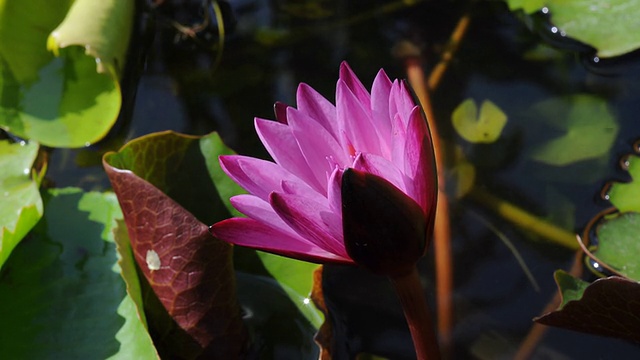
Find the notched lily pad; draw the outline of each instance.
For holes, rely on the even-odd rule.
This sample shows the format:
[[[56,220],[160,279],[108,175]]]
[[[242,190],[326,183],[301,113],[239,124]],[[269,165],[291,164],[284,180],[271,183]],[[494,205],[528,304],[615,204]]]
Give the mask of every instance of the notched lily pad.
[[[43,206],[39,191],[39,185],[37,179],[32,179],[32,165],[36,158],[39,147],[37,143],[19,144],[6,141],[0,141],[0,190],[0,227],[0,270],[14,248],[39,220],[43,213]]]
[[[539,162],[555,166],[564,166],[581,161],[591,159],[596,159],[607,155],[616,137],[618,130],[618,125],[614,116],[604,99],[590,95],[579,94],[570,96],[550,99],[542,102],[534,106],[533,111],[553,129],[565,132],[562,136],[555,138],[539,146],[533,150],[531,157]]]
[[[492,102],[488,100],[482,102],[479,113],[475,101],[471,99],[467,99],[458,106],[454,111],[452,115],[452,119],[453,127],[460,136],[467,141],[473,143],[491,143],[496,141],[500,136],[507,121],[507,116],[499,107]]]
[[[575,278],[560,269],[555,274],[556,281],[562,294],[563,300],[561,307],[557,310],[534,319],[538,323],[596,335],[615,337],[640,343],[640,290],[640,283],[619,277],[611,277],[599,279],[590,284]]]
[[[118,153],[107,153],[102,161],[123,210],[136,263],[164,307],[176,323],[198,343],[202,350],[201,356],[220,358],[236,358],[244,351],[246,334],[242,322],[236,295],[231,246],[212,237],[203,221],[211,223],[222,213],[226,212],[209,177],[208,165],[201,150],[201,138],[165,132],[136,139],[123,147]],[[216,133],[206,139],[221,141]],[[155,253],[150,262],[147,256]]]
[[[632,211],[636,212],[640,212],[640,157],[636,156],[630,156],[627,158],[628,170],[632,178],[632,181],[628,183],[614,182],[607,194],[610,202],[621,212],[628,212]]]
[[[0,127],[20,137],[33,139],[45,145],[56,147],[81,147],[99,140],[105,135],[115,122],[121,106],[121,96],[118,78],[128,44],[133,18],[134,3],[126,0],[111,0],[103,1],[79,0],[75,1],[59,0],[44,2],[33,0],[22,1],[8,0],[0,4],[0,93]]]

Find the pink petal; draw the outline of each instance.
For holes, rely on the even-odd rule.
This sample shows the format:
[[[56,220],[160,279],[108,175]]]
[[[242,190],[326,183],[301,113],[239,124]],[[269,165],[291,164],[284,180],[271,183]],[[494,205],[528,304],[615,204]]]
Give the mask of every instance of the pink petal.
[[[244,246],[306,261],[322,263],[323,262],[354,263],[349,257],[340,256],[326,251],[301,237],[289,235],[270,226],[252,219],[242,218],[232,218],[217,223],[210,228],[212,235],[223,240],[237,245]]]
[[[406,193],[407,193],[405,185],[405,178],[402,172],[391,162],[383,157],[372,154],[362,153],[356,159],[353,166],[354,169],[366,172],[383,178],[391,183],[396,187]]]
[[[227,156],[220,156],[219,161],[224,171],[237,183],[250,193],[266,201],[267,201],[271,192],[276,191],[282,191],[281,184],[283,180],[305,184],[300,178],[278,165],[272,162],[244,156],[236,155],[229,155]],[[308,188],[313,191],[311,187]]]
[[[405,174],[413,180],[407,186],[410,192],[409,195],[427,212],[429,206],[434,204],[437,191],[437,179],[435,173],[435,163],[429,130],[420,108],[416,105],[411,114],[407,130],[407,137],[405,145],[406,160],[405,165]]]
[[[317,180],[314,174],[307,164],[301,152],[297,142],[290,127],[281,123],[273,121],[255,118],[255,127],[259,137],[267,150],[277,164],[295,174],[308,183],[318,191],[324,191],[324,187]]]
[[[392,85],[389,97],[389,112],[390,118],[394,118],[396,114],[399,114],[404,123],[405,127],[407,125],[411,111],[416,104],[415,104],[411,95],[404,81],[395,80]]]
[[[401,118],[400,114],[396,114],[392,121],[391,155],[390,160],[400,169],[404,171],[405,156],[406,130],[406,126]]]
[[[326,194],[326,186],[328,177],[334,165],[344,166],[349,163],[349,159],[342,147],[334,137],[316,121],[305,114],[295,109],[289,108],[288,113],[288,120],[304,157],[310,169],[313,173],[318,183],[322,184],[323,188],[323,194]]]
[[[301,236],[307,239],[326,251],[330,252],[342,257],[348,258],[342,239],[342,226],[341,217],[330,210],[327,205],[317,203],[307,198],[274,192],[270,197],[270,203],[277,214],[293,229]]]
[[[298,236],[296,232],[287,225],[275,212],[269,203],[255,196],[244,194],[242,195],[237,195],[231,198],[230,201],[234,207],[243,214],[250,218],[263,223],[268,224],[272,227],[290,235],[291,236]]]
[[[341,179],[344,171],[336,167],[332,173],[329,179],[328,184],[328,191],[327,191],[329,207],[334,213],[338,214],[342,214],[342,208]]]
[[[369,102],[363,104],[349,88],[345,81],[339,80],[337,85],[336,94],[336,106],[339,122],[343,129],[347,139],[342,141],[344,145],[352,145],[351,156],[358,152],[368,152],[380,154],[380,141],[371,117],[371,111]]]
[[[314,119],[331,134],[334,138],[338,139],[338,126],[336,118],[336,109],[334,105],[308,85],[303,83],[301,83],[298,87],[296,98],[298,110],[303,113]]]
[[[340,66],[340,72],[339,79],[343,81],[347,86],[349,90],[353,93],[360,103],[364,104],[368,107],[371,102],[370,95],[368,91],[355,74],[346,61],[343,61]]]
[[[392,117],[389,116],[389,97],[392,84],[385,72],[381,69],[378,73],[373,83],[371,93],[371,105],[373,121],[380,140],[380,147],[382,157],[390,158],[391,151]]]
[[[404,148],[406,159],[404,171],[408,176],[413,177],[417,168],[421,165],[419,162],[420,161],[421,153],[426,150],[423,146],[423,139],[429,138],[427,125],[419,106],[415,106],[410,114],[406,131],[405,148]]]

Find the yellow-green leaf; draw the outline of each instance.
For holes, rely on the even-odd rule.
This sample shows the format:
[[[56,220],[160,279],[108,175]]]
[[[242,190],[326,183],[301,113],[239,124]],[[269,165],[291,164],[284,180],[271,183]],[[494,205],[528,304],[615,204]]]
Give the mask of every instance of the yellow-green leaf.
[[[467,99],[458,106],[454,111],[452,115],[452,119],[453,127],[462,138],[471,143],[490,143],[494,142],[499,138],[504,127],[507,121],[507,116],[499,107],[489,100],[484,100],[481,106],[479,116],[476,104],[472,99]]]

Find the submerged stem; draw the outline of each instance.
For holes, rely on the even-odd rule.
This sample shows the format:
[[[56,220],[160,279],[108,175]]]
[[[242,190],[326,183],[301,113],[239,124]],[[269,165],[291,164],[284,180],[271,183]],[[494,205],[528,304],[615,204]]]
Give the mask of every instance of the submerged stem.
[[[393,285],[402,306],[404,314],[410,330],[416,353],[418,360],[436,360],[440,359],[440,352],[437,339],[433,329],[433,320],[420,281],[417,270],[414,266],[412,271],[408,273],[400,275],[394,275],[389,277]]]

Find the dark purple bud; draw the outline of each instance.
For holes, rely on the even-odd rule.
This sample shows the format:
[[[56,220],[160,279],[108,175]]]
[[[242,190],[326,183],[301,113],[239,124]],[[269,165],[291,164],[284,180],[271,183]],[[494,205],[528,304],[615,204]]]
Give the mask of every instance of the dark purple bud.
[[[427,226],[423,210],[413,199],[382,177],[349,168],[343,173],[341,189],[343,229],[345,246],[349,256],[357,263],[375,273],[383,275],[398,275],[412,270],[419,259],[423,256],[426,246]]]

